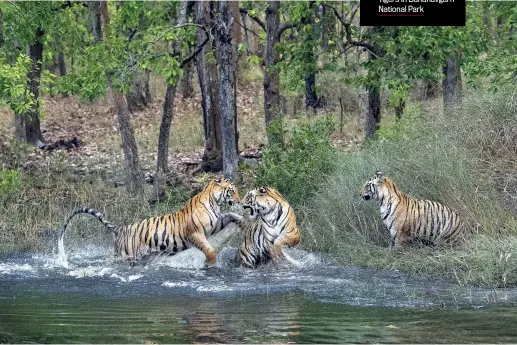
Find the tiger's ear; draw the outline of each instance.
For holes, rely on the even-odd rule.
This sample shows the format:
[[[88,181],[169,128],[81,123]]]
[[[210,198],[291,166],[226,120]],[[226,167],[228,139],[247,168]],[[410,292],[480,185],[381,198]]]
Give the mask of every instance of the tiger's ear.
[[[261,195],[265,195],[267,192],[267,191],[264,187],[260,187],[258,190]]]
[[[382,173],[379,169],[376,171],[375,178],[379,181],[377,182],[384,183],[386,179],[385,175],[384,177]]]
[[[216,184],[220,184],[222,181],[220,178],[219,179],[215,179],[214,181]]]

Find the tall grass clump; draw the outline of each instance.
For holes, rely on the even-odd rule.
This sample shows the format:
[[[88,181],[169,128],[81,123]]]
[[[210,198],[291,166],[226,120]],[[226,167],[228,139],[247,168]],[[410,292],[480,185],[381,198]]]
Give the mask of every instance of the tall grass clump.
[[[367,143],[364,149],[358,152],[340,153],[335,171],[318,187],[318,192],[304,208],[302,229],[306,235],[304,243],[313,249],[333,253],[338,261],[362,266],[401,269],[417,273],[440,274],[456,278],[461,283],[471,282],[491,286],[517,285],[517,223],[514,209],[509,208],[496,184],[493,169],[492,152],[497,146],[498,160],[509,160],[517,158],[517,135],[509,134],[517,125],[516,113],[517,107],[512,94],[485,95],[476,94],[464,100],[464,106],[456,111],[454,115],[446,117],[434,108],[424,111],[415,106],[408,108],[402,120],[386,119],[382,124],[377,139]],[[374,201],[363,201],[358,191],[378,168],[392,179],[400,190],[416,198],[435,200],[451,207],[461,214],[476,234],[468,243],[457,248],[437,250],[428,248],[412,248],[401,250],[388,250],[389,236],[381,221],[378,203]]]
[[[256,170],[256,184],[274,187],[294,205],[298,205],[313,195],[318,185],[327,175],[332,173],[336,166],[335,158],[336,152],[330,143],[330,135],[334,129],[334,123],[330,116],[316,120],[313,124],[307,121],[296,124],[290,136],[286,138],[285,122],[281,120],[274,121],[268,128],[268,135],[270,142],[269,147],[264,151],[261,163]]]

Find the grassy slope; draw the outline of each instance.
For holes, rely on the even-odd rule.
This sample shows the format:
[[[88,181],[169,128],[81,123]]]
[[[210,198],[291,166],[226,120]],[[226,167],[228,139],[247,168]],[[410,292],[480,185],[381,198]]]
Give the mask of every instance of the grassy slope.
[[[312,201],[306,204],[303,227],[307,235],[305,244],[316,250],[330,251],[341,263],[406,270],[417,273],[438,274],[456,278],[459,283],[474,283],[490,286],[517,285],[517,221],[515,217],[515,206],[510,202],[515,196],[515,164],[517,136],[513,133],[517,125],[516,108],[510,94],[484,95],[475,93],[465,100],[464,109],[458,109],[453,118],[445,118],[439,109],[432,106],[421,111],[416,107],[411,108],[400,123],[385,121],[378,141],[368,143],[365,149],[357,152],[341,153],[337,170],[329,176]],[[477,234],[469,243],[459,248],[440,250],[414,248],[398,251],[387,249],[388,236],[381,223],[378,205],[374,202],[366,202],[360,198],[359,189],[379,168],[394,180],[399,189],[415,197],[435,200],[451,206],[466,218]]]

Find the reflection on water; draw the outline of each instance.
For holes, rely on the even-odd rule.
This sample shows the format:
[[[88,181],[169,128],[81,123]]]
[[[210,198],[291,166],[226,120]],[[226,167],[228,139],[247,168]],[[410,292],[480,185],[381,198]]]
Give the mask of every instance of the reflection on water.
[[[285,294],[220,297],[198,297],[172,296],[105,299],[104,298],[68,295],[38,297],[20,296],[24,302],[7,299],[0,300],[0,339],[4,342],[75,343],[203,343],[207,342],[236,343],[276,343],[283,342],[308,343],[379,342],[402,343],[431,343],[517,342],[517,331],[514,326],[517,319],[517,311],[507,306],[480,310],[468,309],[371,307],[358,307],[332,303],[323,303],[299,294]]]
[[[110,262],[103,253],[87,250],[91,254],[71,255],[71,267],[66,269],[56,265],[51,257],[42,255],[0,256],[0,342],[75,343],[303,343],[349,343],[354,342],[427,343],[517,342],[517,309],[512,308],[517,300],[517,289],[487,290],[471,287],[458,287],[444,280],[409,276],[396,272],[366,270],[354,267],[333,266],[320,260],[309,268],[280,271],[268,269],[253,271],[220,266],[210,271],[178,269],[156,265],[136,267]],[[221,263],[236,253],[227,251],[220,254]]]

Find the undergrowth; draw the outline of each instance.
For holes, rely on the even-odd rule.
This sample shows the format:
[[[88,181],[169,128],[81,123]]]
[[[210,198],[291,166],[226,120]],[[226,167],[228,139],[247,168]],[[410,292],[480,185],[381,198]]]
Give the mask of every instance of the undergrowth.
[[[387,119],[382,123],[377,140],[368,142],[364,150],[356,152],[340,153],[337,159],[338,166],[319,187],[315,197],[304,204],[301,227],[305,233],[304,244],[314,250],[332,253],[339,262],[363,266],[406,270],[414,273],[439,274],[455,278],[460,283],[473,283],[489,286],[504,286],[517,285],[517,223],[515,212],[501,196],[504,191],[492,180],[490,154],[495,142],[499,151],[508,161],[517,158],[514,154],[517,141],[510,140],[509,131],[517,127],[516,108],[512,94],[485,95],[475,94],[470,98],[465,99],[463,107],[457,109],[454,116],[446,117],[434,109],[422,111],[415,105],[408,108],[402,120]],[[473,239],[461,247],[445,250],[435,250],[427,248],[413,248],[401,250],[388,249],[388,235],[381,221],[378,204],[373,201],[368,202],[361,199],[359,191],[363,184],[372,177],[377,168],[392,179],[400,190],[414,197],[438,201],[454,208],[462,215],[475,232]]]

